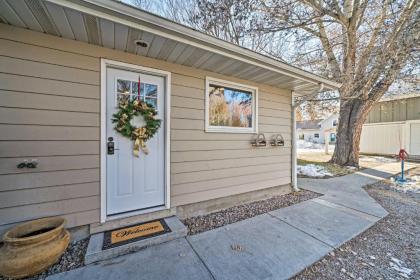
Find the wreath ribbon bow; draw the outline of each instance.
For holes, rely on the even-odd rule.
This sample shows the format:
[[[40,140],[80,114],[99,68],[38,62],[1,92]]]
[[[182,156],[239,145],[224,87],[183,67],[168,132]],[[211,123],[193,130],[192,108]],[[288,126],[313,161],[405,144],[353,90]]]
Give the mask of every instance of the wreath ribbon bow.
[[[141,128],[137,128],[132,132],[133,138],[135,138],[134,146],[133,150],[133,154],[137,157],[139,156],[140,150],[144,150],[143,151],[146,155],[148,154],[148,150],[146,146],[146,142],[145,139],[147,138],[146,135],[146,128],[142,127]]]

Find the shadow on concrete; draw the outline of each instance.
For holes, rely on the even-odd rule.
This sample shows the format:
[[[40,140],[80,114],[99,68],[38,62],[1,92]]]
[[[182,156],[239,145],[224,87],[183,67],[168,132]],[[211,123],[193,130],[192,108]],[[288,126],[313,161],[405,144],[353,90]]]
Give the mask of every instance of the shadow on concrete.
[[[394,174],[387,171],[380,170],[374,169],[364,169],[356,173],[361,175],[363,174],[376,177],[383,178],[383,179],[392,177]]]

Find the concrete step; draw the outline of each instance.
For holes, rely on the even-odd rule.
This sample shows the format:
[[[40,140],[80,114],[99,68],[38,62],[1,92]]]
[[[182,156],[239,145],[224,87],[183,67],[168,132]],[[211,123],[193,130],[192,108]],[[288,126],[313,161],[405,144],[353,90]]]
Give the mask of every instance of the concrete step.
[[[176,216],[172,216],[164,219],[167,225],[172,231],[164,234],[148,238],[136,241],[126,244],[110,248],[103,250],[104,232],[91,235],[88,246],[84,261],[86,265],[92,263],[112,258],[133,252],[135,252],[143,248],[159,244],[187,236],[187,228]]]

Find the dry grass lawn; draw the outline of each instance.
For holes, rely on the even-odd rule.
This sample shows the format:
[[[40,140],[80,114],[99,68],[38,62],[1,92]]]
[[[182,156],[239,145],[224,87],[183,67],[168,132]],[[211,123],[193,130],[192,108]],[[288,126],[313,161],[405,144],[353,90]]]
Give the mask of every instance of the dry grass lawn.
[[[332,152],[327,154],[322,150],[316,151],[312,150],[306,151],[298,151],[298,159],[303,161],[302,162],[306,164],[311,163],[321,165],[331,165],[327,162],[332,158]],[[395,161],[391,158],[377,156],[373,156],[361,155],[359,162],[360,168],[371,168],[387,163],[382,160],[389,161]],[[334,166],[330,167],[334,169]]]

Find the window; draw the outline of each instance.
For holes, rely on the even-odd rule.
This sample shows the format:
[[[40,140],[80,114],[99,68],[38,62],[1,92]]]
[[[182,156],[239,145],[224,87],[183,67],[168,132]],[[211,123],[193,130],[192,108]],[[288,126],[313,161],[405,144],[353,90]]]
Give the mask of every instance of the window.
[[[333,124],[332,122],[333,127],[336,127],[338,124],[338,120],[333,120]]]
[[[258,89],[215,79],[207,78],[206,105],[207,103],[206,110],[207,114],[206,121],[206,131],[231,132],[256,132],[256,93]]]
[[[157,85],[144,83],[140,83],[140,87],[138,81],[132,81],[121,79],[117,79],[117,102],[128,100],[138,99],[147,103],[157,109]],[[138,93],[140,89],[140,94]]]
[[[330,133],[330,140],[331,142],[335,142],[336,140],[336,134],[334,133]]]
[[[314,136],[314,138],[319,138],[319,134],[317,133],[315,133]]]
[[[211,78],[206,78],[206,131],[211,132],[226,132],[249,133],[253,133],[257,132],[257,88]]]

